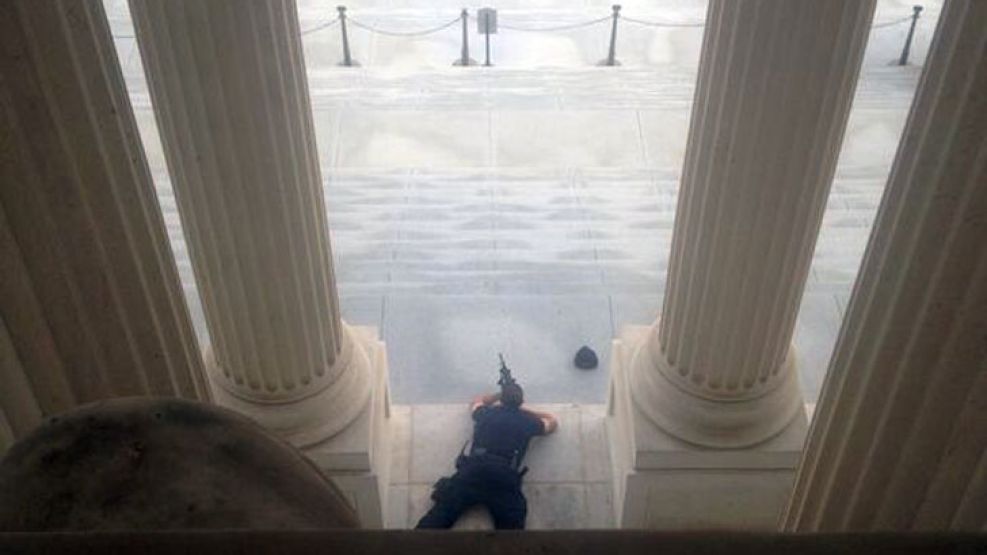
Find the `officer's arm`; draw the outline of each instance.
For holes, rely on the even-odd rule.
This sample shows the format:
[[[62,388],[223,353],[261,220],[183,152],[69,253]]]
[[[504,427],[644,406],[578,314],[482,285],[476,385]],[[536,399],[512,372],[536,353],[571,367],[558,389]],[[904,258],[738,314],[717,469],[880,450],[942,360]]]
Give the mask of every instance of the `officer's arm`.
[[[555,432],[558,428],[558,419],[552,414],[547,412],[534,410],[526,407],[522,409],[540,420],[544,430],[544,434],[547,435]]]
[[[480,395],[474,397],[469,408],[471,413],[481,406],[489,406],[494,404],[500,400],[500,393],[492,393],[494,394]]]
[[[544,413],[539,417],[542,421],[545,431],[544,433],[547,435],[552,433],[556,431],[558,427],[558,422],[557,418],[553,415],[549,413]]]

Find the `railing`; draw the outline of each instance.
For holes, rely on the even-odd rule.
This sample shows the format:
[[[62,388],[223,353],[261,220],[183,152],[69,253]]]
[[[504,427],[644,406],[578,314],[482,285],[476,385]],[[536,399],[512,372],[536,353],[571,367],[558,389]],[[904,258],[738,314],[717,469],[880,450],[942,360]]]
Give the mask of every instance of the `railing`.
[[[138,531],[81,531],[38,533],[0,533],[0,552],[12,554],[140,553],[144,555],[187,553],[278,555],[333,553],[370,555],[404,553],[423,555],[538,553],[545,555],[584,553],[617,553],[631,555],[689,555],[699,553],[710,555],[828,555],[834,553],[865,553],[873,555],[926,554],[982,554],[987,546],[987,535],[948,533],[900,533],[784,534],[760,532],[734,532],[703,530],[694,532],[561,530],[528,532],[524,531],[370,531],[320,530],[297,531],[283,530],[199,530]]]
[[[618,66],[617,51],[618,22],[622,21],[628,24],[653,28],[701,28],[705,26],[705,22],[652,21],[621,15],[621,6],[614,4],[610,15],[579,22],[551,26],[529,27],[508,22],[498,22],[495,16],[490,22],[484,16],[479,19],[464,8],[457,16],[433,26],[417,30],[391,30],[374,26],[347,15],[346,6],[337,6],[338,17],[303,31],[303,35],[325,30],[339,24],[342,44],[343,58],[339,65],[349,67],[361,65],[352,57],[349,41],[348,24],[370,33],[399,38],[417,39],[445,31],[461,23],[461,55],[454,61],[452,65],[465,67],[477,65],[469,56],[469,20],[476,21],[479,33],[484,35],[486,46],[485,66],[493,65],[490,59],[490,35],[497,33],[498,28],[513,32],[532,33],[547,33],[562,32],[591,27],[610,22],[611,26],[609,36],[607,55],[598,65],[603,66]],[[912,22],[897,65],[906,65],[917,21],[923,7],[915,5],[912,15],[872,25],[872,31]],[[482,9],[479,14],[485,15]]]

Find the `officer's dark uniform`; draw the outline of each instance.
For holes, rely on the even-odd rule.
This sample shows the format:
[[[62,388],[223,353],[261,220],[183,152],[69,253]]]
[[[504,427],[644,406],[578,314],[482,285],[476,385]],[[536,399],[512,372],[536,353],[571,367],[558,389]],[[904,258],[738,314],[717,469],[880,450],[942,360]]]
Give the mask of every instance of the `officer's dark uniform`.
[[[461,455],[457,460],[457,471],[452,477],[440,479],[432,495],[435,505],[418,523],[418,528],[451,528],[466,509],[478,504],[486,506],[492,516],[496,529],[523,529],[527,511],[526,499],[520,489],[523,472],[519,466],[532,436],[543,435],[546,431],[542,419],[516,408],[501,406],[480,406],[473,412],[474,430],[472,446],[468,455]]]

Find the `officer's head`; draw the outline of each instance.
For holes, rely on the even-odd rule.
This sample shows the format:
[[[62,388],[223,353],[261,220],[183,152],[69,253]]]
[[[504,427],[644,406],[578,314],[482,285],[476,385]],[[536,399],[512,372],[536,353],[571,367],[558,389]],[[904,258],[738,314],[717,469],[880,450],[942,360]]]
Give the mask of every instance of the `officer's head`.
[[[519,408],[523,402],[523,392],[522,387],[516,384],[505,384],[501,390],[501,402],[504,406],[512,408]]]

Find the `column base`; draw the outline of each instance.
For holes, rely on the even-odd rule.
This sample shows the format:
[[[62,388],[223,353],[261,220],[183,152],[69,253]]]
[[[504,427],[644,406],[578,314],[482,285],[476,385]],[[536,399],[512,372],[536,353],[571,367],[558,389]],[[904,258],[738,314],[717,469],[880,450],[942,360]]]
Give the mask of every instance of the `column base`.
[[[761,444],[738,449],[714,449],[687,443],[663,431],[633,401],[629,385],[630,366],[633,355],[649,338],[650,326],[637,326],[624,329],[613,342],[607,423],[613,473],[615,523],[622,528],[680,529],[731,529],[774,530],[790,493],[808,425],[804,409],[778,434]]]
[[[389,468],[390,436],[390,410],[388,366],[384,343],[379,340],[376,328],[346,325],[347,347],[353,351],[352,367],[347,369],[342,378],[345,382],[324,389],[318,394],[292,401],[280,402],[259,402],[244,400],[225,389],[211,352],[205,354],[210,367],[216,403],[246,415],[298,448],[341,488],[355,508],[363,528],[382,528],[386,500]]]
[[[376,328],[370,327],[352,326],[353,336],[365,350],[370,360],[371,395],[369,401],[361,412],[346,428],[329,438],[302,448],[303,453],[341,489],[356,510],[363,528],[383,529],[390,475],[391,440],[392,436],[387,355],[384,343],[379,340]]]
[[[657,341],[657,324],[652,326],[647,340],[636,344],[627,365],[629,386],[638,406],[655,424],[678,438],[694,444],[719,449],[741,449],[763,443],[783,431],[797,416],[804,406],[798,381],[795,348],[790,346],[782,366],[772,380],[770,388],[763,390],[755,397],[734,398],[733,393],[693,389],[687,380],[676,380],[679,370],[670,366]]]
[[[273,394],[254,389],[242,389],[244,385],[231,382],[218,363],[211,346],[205,349],[204,355],[215,403],[244,414],[300,449],[320,442],[339,433],[353,423],[363,410],[371,396],[373,375],[370,345],[353,326],[344,325],[342,348],[337,363],[343,366],[341,374],[332,382],[310,392],[304,389],[296,392],[294,397],[283,397],[281,392]]]

